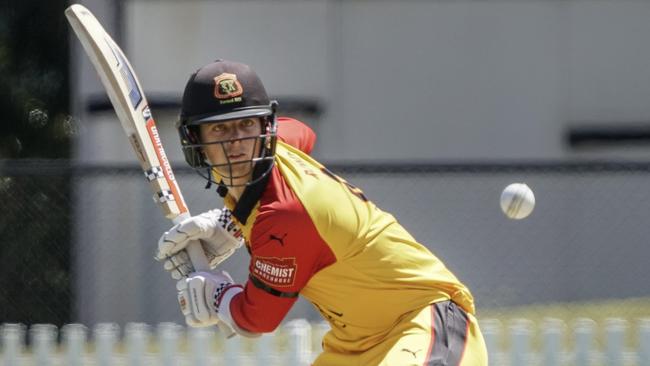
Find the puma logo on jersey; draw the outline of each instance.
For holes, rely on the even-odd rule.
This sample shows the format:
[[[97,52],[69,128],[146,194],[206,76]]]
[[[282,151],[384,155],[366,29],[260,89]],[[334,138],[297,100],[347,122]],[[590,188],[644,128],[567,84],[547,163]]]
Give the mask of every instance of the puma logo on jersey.
[[[421,349],[414,351],[408,350],[410,349],[402,348],[401,351],[409,353],[413,355],[415,359],[416,358],[417,358],[416,354],[421,351]]]
[[[278,241],[281,246],[284,246],[284,239],[287,235],[287,233],[285,233],[285,234],[281,236],[277,236],[273,234],[270,234],[270,240],[274,240]]]

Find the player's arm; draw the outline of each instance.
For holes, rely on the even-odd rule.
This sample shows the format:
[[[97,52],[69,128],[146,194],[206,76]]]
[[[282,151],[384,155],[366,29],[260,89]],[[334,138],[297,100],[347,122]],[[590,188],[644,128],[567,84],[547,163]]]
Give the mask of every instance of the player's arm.
[[[219,305],[221,318],[240,334],[263,333],[272,331],[278,326],[297,299],[300,291],[314,274],[335,261],[335,257],[327,245],[320,237],[306,212],[301,207],[296,211],[275,212],[271,215],[259,215],[251,235],[251,258],[249,270],[249,279],[243,287],[232,287],[223,294]]]
[[[173,278],[177,280],[188,275],[194,268],[185,249],[190,242],[198,240],[201,244],[211,269],[215,269],[218,265],[233,254],[235,250],[243,245],[243,239],[241,231],[232,219],[232,214],[230,210],[224,207],[222,210],[216,209],[205,212],[199,215],[187,218],[163,233],[158,242],[158,251],[156,255],[156,259],[164,262],[164,269],[168,271]]]
[[[316,134],[312,129],[303,123],[295,119],[284,117],[280,117],[277,119],[278,125],[278,136],[279,140],[288,144],[308,154],[312,151],[316,141]]]
[[[267,216],[261,213],[253,229],[249,278],[241,294],[234,298],[230,306],[230,312],[234,321],[239,327],[252,332],[269,332],[275,330],[297,299],[299,293],[315,273],[336,261],[328,245],[322,240],[309,216],[297,199],[283,207],[282,211]]]

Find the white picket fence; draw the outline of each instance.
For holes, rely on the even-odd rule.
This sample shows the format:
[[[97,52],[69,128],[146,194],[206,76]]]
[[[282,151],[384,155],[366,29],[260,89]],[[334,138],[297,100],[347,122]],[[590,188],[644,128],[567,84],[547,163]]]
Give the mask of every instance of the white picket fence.
[[[299,319],[287,323],[274,333],[252,340],[237,337],[226,340],[214,330],[188,328],[172,323],[161,323],[154,327],[140,323],[128,323],[121,332],[117,324],[99,323],[91,330],[80,324],[67,324],[59,330],[54,325],[38,324],[28,328],[19,324],[3,324],[0,333],[2,343],[1,366],[79,366],[86,365],[109,366],[132,366],[155,365],[166,366],[227,365],[262,366],[289,365],[303,366],[309,364],[320,351],[320,340],[329,327],[326,323],[312,323]],[[495,319],[484,319],[481,324],[490,356],[490,365],[518,366],[523,365],[566,366],[650,366],[650,319],[641,319],[633,325],[622,319],[607,319],[601,325],[590,319],[580,318],[568,325],[559,319],[546,319],[538,325],[527,319],[517,319],[504,324]],[[634,339],[634,346],[628,346],[627,338]]]
[[[650,319],[640,319],[631,325],[626,320],[617,318],[607,318],[600,325],[590,318],[577,318],[568,325],[560,319],[547,318],[538,325],[527,319],[516,319],[504,326],[498,320],[488,319],[481,321],[481,328],[485,338],[490,358],[490,365],[498,365],[517,366],[521,365],[550,366],[650,366]]]

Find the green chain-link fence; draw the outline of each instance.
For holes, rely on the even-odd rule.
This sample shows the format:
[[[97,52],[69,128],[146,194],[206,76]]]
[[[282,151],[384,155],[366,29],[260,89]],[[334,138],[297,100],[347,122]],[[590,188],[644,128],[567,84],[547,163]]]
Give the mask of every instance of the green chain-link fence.
[[[395,215],[410,232],[444,261],[470,288],[476,297],[479,313],[520,306],[537,305],[533,309],[542,317],[547,304],[589,303],[636,298],[642,299],[614,309],[612,316],[647,316],[650,302],[642,300],[650,293],[647,260],[650,256],[648,214],[650,210],[650,163],[620,163],[573,163],[406,165],[330,165],[332,170],[363,190],[379,207]],[[171,224],[164,219],[150,198],[151,194],[137,166],[82,166],[63,161],[3,161],[0,165],[0,198],[3,203],[0,228],[0,315],[5,322],[50,323],[113,321],[117,322],[178,320],[173,284],[152,257],[158,235]],[[499,210],[499,194],[506,184],[524,180],[536,193],[537,205],[532,215],[522,221],[509,220]],[[215,192],[203,190],[205,184],[192,170],[180,168],[175,172],[193,213],[222,205]],[[237,279],[244,280],[247,268],[247,255],[242,250],[224,265]],[[292,315],[317,319],[308,303],[299,303]]]

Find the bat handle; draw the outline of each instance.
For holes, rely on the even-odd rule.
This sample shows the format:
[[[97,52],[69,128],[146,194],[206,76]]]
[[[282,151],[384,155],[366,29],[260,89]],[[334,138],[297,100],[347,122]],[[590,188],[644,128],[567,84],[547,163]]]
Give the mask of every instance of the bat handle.
[[[198,240],[194,240],[189,242],[185,249],[190,259],[195,271],[209,271],[210,269],[209,263],[201,245]],[[181,214],[173,218],[172,221],[175,224],[179,224],[186,219],[191,218],[190,212],[186,211]]]
[[[201,245],[197,240],[192,241],[187,245],[186,250],[194,267],[195,271],[206,271],[210,270],[209,263]],[[237,334],[226,324],[221,320],[217,325],[226,338],[231,338]]]
[[[195,271],[206,271],[210,270],[210,268],[208,260],[199,241],[197,240],[193,240],[187,245],[186,250],[189,256]]]
[[[186,250],[189,256],[195,271],[210,271],[210,266],[208,260],[199,241],[195,240],[187,244]],[[237,334],[230,327],[222,321],[216,324],[220,330],[226,338],[232,338]],[[174,219],[174,223],[178,223],[185,218],[189,217],[189,213],[186,213]]]

